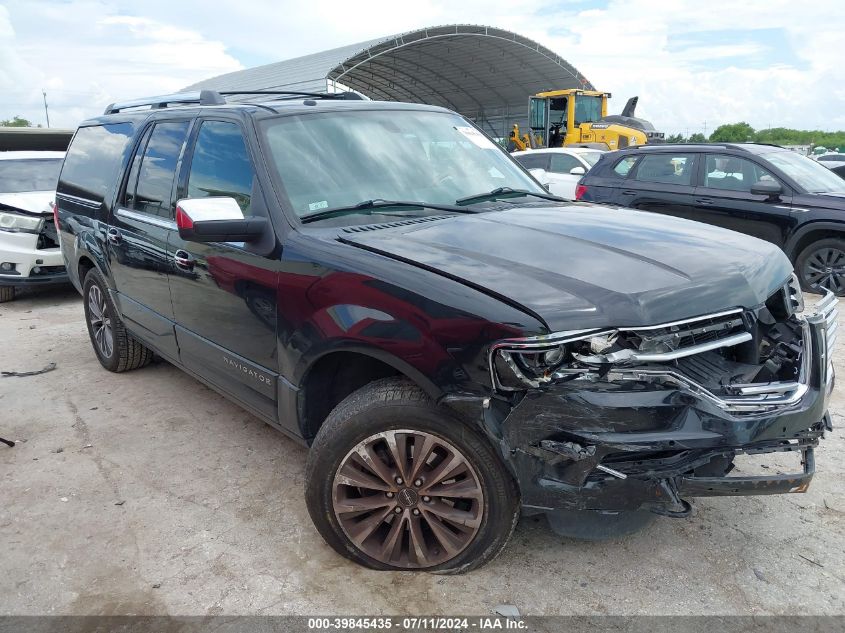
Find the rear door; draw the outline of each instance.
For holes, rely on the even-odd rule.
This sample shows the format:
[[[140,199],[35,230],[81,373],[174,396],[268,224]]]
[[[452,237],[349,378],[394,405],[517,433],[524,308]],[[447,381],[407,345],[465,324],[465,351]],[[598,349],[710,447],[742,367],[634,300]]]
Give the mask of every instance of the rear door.
[[[694,194],[697,154],[682,152],[659,152],[657,153],[644,153],[627,178],[621,185],[615,197],[618,205],[686,218],[692,217],[694,212]]]
[[[693,219],[733,230],[757,237],[783,247],[791,224],[792,190],[769,171],[755,161],[741,157],[713,153],[703,155],[703,164],[701,186],[696,188]],[[780,183],[784,192],[777,200],[769,200],[766,196],[754,195],[750,191],[753,184],[762,180],[772,180]]]
[[[156,121],[145,130],[131,160],[129,171],[117,204],[107,227],[107,241],[110,267],[115,283],[120,310],[129,330],[140,338],[150,343],[164,355],[174,359],[178,358],[173,326],[173,312],[170,295],[168,274],[167,241],[175,231],[174,214],[174,181],[188,134],[190,119]]]
[[[181,240],[177,231],[169,243],[169,255],[174,264],[170,285],[181,362],[188,368],[271,420],[277,419],[276,396],[278,369],[276,331],[279,258],[259,256],[242,243],[202,243]],[[192,141],[193,149],[180,177],[179,198],[232,197],[237,201],[245,216],[268,214],[255,173],[254,163],[239,120],[199,119]]]

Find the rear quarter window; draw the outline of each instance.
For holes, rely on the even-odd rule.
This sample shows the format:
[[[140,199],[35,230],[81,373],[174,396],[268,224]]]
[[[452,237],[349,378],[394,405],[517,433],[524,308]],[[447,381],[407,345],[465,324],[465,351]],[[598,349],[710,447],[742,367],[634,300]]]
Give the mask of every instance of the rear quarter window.
[[[613,167],[613,171],[619,176],[626,177],[636,162],[639,157],[635,156],[628,156],[623,158]]]
[[[81,127],[74,136],[66,156],[59,180],[59,192],[84,198],[92,201],[101,202],[111,197],[115,189],[119,171],[123,163],[135,128],[130,122]]]

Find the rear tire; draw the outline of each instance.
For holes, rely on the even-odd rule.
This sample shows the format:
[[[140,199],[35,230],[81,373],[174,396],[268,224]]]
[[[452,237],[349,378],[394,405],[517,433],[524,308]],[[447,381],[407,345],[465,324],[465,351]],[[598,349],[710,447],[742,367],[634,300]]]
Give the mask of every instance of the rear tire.
[[[516,483],[488,439],[437,405],[420,389],[402,378],[387,378],[370,383],[348,396],[329,415],[317,435],[309,453],[306,468],[306,502],[313,522],[327,543],[340,554],[367,567],[380,570],[420,570],[444,573],[460,573],[479,567],[494,558],[505,546],[519,518],[519,495]]]
[[[153,357],[153,352],[127,333],[117,310],[108,292],[108,288],[99,272],[92,268],[86,275],[83,286],[83,305],[90,339],[96,355],[103,367],[110,371],[118,373],[142,367],[150,363]]]
[[[845,295],[845,240],[837,238],[827,238],[812,243],[801,251],[796,260],[796,269],[802,288],[806,291],[821,294],[823,290],[828,290],[839,296]]]
[[[8,302],[13,300],[15,296],[15,286],[0,286],[0,303]]]

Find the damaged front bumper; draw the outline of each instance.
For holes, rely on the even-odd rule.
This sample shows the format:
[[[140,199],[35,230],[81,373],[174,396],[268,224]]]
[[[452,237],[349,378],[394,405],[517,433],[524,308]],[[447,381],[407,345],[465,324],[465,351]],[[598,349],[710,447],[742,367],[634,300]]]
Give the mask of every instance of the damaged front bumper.
[[[647,510],[670,516],[685,516],[691,508],[685,497],[772,494],[807,491],[815,470],[813,450],[827,430],[832,430],[827,408],[834,381],[830,355],[836,327],[835,298],[830,294],[819,303],[815,313],[803,319],[801,371],[797,381],[739,385],[730,397],[714,392],[671,368],[607,370],[573,377],[563,377],[526,392],[514,407],[493,399],[487,411],[488,427],[495,426],[506,450],[506,456],[520,483],[524,508],[529,511],[582,510],[612,511]],[[728,476],[735,456],[777,452],[800,452],[802,467],[798,473],[768,476]]]

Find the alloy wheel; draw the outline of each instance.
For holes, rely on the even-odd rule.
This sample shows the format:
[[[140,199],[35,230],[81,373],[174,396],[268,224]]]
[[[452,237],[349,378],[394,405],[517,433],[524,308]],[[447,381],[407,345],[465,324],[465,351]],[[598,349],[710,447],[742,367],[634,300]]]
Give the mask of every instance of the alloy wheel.
[[[842,294],[845,289],[845,252],[839,248],[831,247],[825,247],[812,252],[804,265],[803,274],[807,287],[825,289],[836,294]]]
[[[111,316],[102,291],[97,285],[91,285],[88,294],[88,316],[92,334],[94,341],[102,355],[106,358],[110,358],[113,352],[113,333]]]
[[[382,563],[401,568],[427,568],[436,566],[454,558],[470,545],[481,526],[484,508],[483,493],[479,477],[465,456],[451,443],[431,433],[409,430],[391,430],[373,435],[358,443],[342,460],[334,478],[332,499],[335,515],[345,534],[362,552]]]

